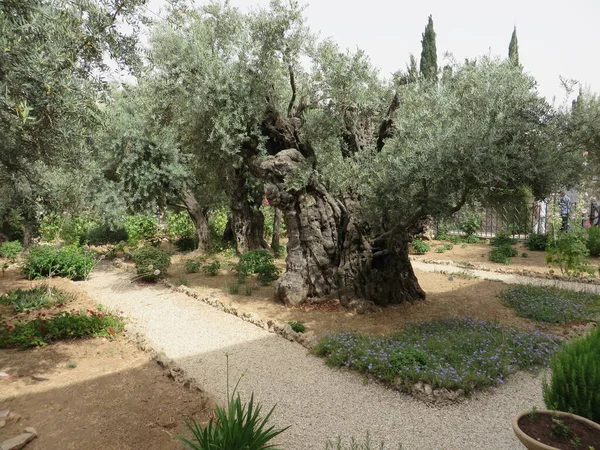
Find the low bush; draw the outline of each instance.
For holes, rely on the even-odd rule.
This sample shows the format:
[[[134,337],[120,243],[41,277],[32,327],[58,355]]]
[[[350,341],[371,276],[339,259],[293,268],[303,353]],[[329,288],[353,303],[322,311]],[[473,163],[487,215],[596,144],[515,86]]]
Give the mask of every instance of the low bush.
[[[427,382],[435,388],[462,389],[468,392],[480,387],[501,384],[508,374],[521,370],[536,370],[549,364],[549,359],[559,345],[558,338],[538,332],[529,332],[502,326],[498,324],[464,318],[448,318],[431,322],[408,325],[403,332],[388,337],[368,336],[355,332],[348,332],[325,336],[314,349],[315,354],[326,357],[326,363],[331,366],[344,366],[372,376],[384,382],[397,384],[408,388],[418,381]]]
[[[430,251],[431,247],[425,241],[417,239],[416,239],[411,242],[410,247],[410,252],[417,255],[422,255]]]
[[[590,256],[596,257],[600,256],[600,227],[594,226],[587,229],[587,237],[586,246],[589,252]]]
[[[274,264],[274,256],[267,250],[254,250],[241,255],[237,264],[233,268],[238,274],[239,281],[241,281],[251,274],[259,274],[259,282],[267,283],[279,277],[279,271]]]
[[[514,245],[519,241],[516,239],[511,237],[511,235],[509,231],[501,229],[496,232],[494,237],[490,241],[490,245],[497,247],[508,245],[510,246]]]
[[[266,450],[274,447],[268,443],[288,428],[278,429],[267,425],[275,407],[270,410],[264,418],[260,418],[261,410],[261,405],[254,402],[253,393],[247,403],[242,402],[239,394],[234,398],[229,399],[227,408],[216,407],[215,417],[211,419],[208,425],[203,428],[194,420],[186,421],[186,425],[192,435],[190,439],[178,435],[178,439],[185,443],[188,448],[194,450],[241,450]]]
[[[548,244],[547,249],[546,262],[552,266],[559,267],[562,273],[571,276],[579,277],[585,275],[590,276],[594,276],[594,269],[590,267],[589,255],[589,251],[586,246],[587,234],[583,228],[577,227],[574,230],[559,231]]]
[[[5,242],[0,245],[0,256],[8,259],[12,262],[14,262],[21,252],[23,247],[19,241],[12,241],[10,242]]]
[[[550,380],[544,380],[543,387],[543,394],[545,403],[549,409],[567,411],[587,418],[600,424],[600,362],[600,328],[596,328],[590,334],[563,345],[552,359],[550,364],[551,372]]]
[[[184,266],[184,270],[188,273],[195,273],[199,272],[202,267],[204,260],[196,259],[190,259],[185,261]]]
[[[288,323],[291,327],[294,332],[300,333],[304,333],[306,330],[306,328],[303,322],[299,321],[289,321]]]
[[[124,227],[127,232],[130,244],[136,244],[142,241],[155,245],[160,242],[160,239],[158,227],[158,221],[154,216],[138,214],[140,215],[128,216],[124,222]]]
[[[116,316],[106,313],[99,309],[98,311],[90,310],[84,313],[61,312],[50,316],[39,316],[33,320],[12,325],[0,329],[0,348],[26,348],[45,345],[60,340],[89,337],[110,337],[121,331],[124,326],[123,320]]]
[[[460,224],[460,228],[467,236],[471,236],[481,229],[482,223],[482,216],[479,214],[471,214],[463,219]]]
[[[75,280],[81,280],[86,278],[96,263],[94,254],[74,245],[70,246],[59,247],[40,245],[31,249],[24,262],[21,271],[29,280],[55,276],[63,276]]]
[[[203,272],[211,276],[216,276],[219,272],[221,268],[221,265],[219,261],[216,260],[212,262],[203,266],[202,268]]]
[[[13,307],[14,311],[17,313],[32,311],[47,307],[58,305],[63,305],[75,298],[74,294],[70,294],[56,288],[45,285],[41,285],[30,289],[24,290],[19,289],[11,291],[4,295],[0,296],[0,304],[6,304]]]
[[[446,244],[442,246],[437,248],[435,251],[438,253],[443,253],[448,250],[450,250],[453,248],[453,244]]]
[[[508,244],[502,244],[504,245],[497,246],[492,249],[489,254],[489,260],[494,262],[507,265],[511,263],[511,257],[517,256],[518,252],[517,249]]]
[[[535,234],[531,233],[533,234],[529,234],[525,242],[526,247],[531,251],[545,251],[547,246],[548,240],[548,236],[544,234]]]
[[[264,285],[268,285],[269,283],[278,279],[280,275],[280,270],[272,263],[268,263],[264,262],[257,266],[256,270],[257,278],[260,283]]]
[[[566,323],[576,321],[595,320],[600,319],[600,296],[592,293],[571,291],[550,287],[542,287],[527,285],[517,285],[501,292],[500,297],[505,305],[514,309],[519,316],[538,321],[553,323]]]
[[[133,253],[131,258],[134,261],[139,279],[147,281],[155,281],[163,277],[171,263],[169,254],[157,248],[149,246],[138,247]]]
[[[88,244],[92,245],[96,245],[117,244],[121,242],[127,242],[129,238],[127,231],[122,227],[112,227],[108,224],[101,224],[90,229],[87,233],[86,239]]]
[[[199,244],[198,237],[196,236],[189,236],[177,238],[174,242],[175,247],[181,252],[188,252],[193,251],[197,249]]]

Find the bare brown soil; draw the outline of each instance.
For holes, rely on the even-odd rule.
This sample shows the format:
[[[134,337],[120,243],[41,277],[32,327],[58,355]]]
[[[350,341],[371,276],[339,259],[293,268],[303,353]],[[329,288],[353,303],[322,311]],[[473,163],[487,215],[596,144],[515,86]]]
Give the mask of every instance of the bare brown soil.
[[[548,266],[546,262],[546,252],[542,251],[530,251],[521,243],[517,244],[518,255],[511,258],[511,265],[505,265],[489,261],[489,253],[493,247],[489,244],[454,244],[452,249],[439,253],[435,251],[446,244],[450,244],[450,242],[444,241],[430,241],[431,250],[424,255],[414,256],[415,259],[422,259],[442,261],[451,261],[459,264],[470,263],[485,266],[488,270],[495,271],[505,271],[509,270],[518,271],[530,271],[548,274],[560,274],[560,268]],[[590,257],[591,267],[596,267],[600,266],[600,258],[596,257]],[[526,256],[522,256],[525,252]]]
[[[238,295],[231,294],[228,286],[236,285],[237,279],[235,274],[223,260],[222,269],[217,276],[210,276],[201,272],[190,274],[185,273],[183,266],[185,260],[192,258],[192,254],[172,256],[173,263],[168,272],[168,280],[175,284],[184,284],[201,296],[217,295],[223,303],[235,306],[239,311],[259,314],[263,320],[300,321],[319,338],[328,333],[349,330],[359,331],[369,334],[389,334],[400,330],[405,323],[423,321],[452,316],[461,317],[467,316],[482,320],[495,320],[510,326],[545,328],[558,333],[567,331],[556,327],[552,328],[517,316],[513,310],[503,305],[497,294],[507,287],[502,283],[474,278],[470,279],[438,273],[415,271],[419,281],[427,296],[425,301],[381,308],[373,312],[361,314],[342,308],[336,300],[326,299],[297,308],[289,308],[273,300],[273,286],[261,286],[255,277],[248,278],[245,285],[240,285]],[[251,294],[246,296],[246,286],[250,288]],[[277,260],[278,265],[283,266],[283,260]]]
[[[33,450],[102,449],[180,449],[183,445],[172,437],[185,432],[183,420],[193,417],[202,422],[208,421],[209,413],[206,398],[198,391],[191,391],[169,378],[164,370],[145,353],[140,351],[125,335],[112,340],[102,338],[54,343],[48,346],[27,350],[0,350],[0,371],[8,373],[11,377],[0,377],[0,409],[8,408],[20,416],[20,420],[8,422],[4,428],[0,428],[0,442],[16,435],[29,426],[35,427],[40,436],[26,447]],[[77,299],[68,305],[68,309],[89,309],[98,307],[83,295],[77,284],[67,280],[55,279],[47,283],[77,294]],[[0,294],[16,288],[26,288],[40,282],[31,282],[21,279],[16,269],[12,268],[0,277]],[[0,314],[11,322],[16,319],[5,305]]]
[[[573,419],[569,417],[557,417],[567,429],[568,436],[562,437],[553,435],[553,430],[560,431],[553,419],[552,415],[540,413],[538,413],[533,421],[527,416],[523,416],[519,421],[518,425],[525,434],[542,443],[561,450],[571,450],[575,448],[588,449],[593,449],[597,447],[600,442],[600,430],[595,429],[585,423]]]

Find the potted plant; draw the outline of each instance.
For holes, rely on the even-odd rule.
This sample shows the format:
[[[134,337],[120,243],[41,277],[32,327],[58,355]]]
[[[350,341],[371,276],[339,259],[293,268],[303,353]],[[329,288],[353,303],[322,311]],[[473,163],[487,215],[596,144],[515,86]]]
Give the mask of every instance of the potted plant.
[[[577,339],[562,346],[552,360],[550,365],[551,371],[550,379],[543,382],[543,391],[544,401],[549,410],[534,410],[522,412],[513,418],[512,425],[517,438],[530,450],[600,450],[600,406],[600,328],[597,327],[593,332],[584,337]]]

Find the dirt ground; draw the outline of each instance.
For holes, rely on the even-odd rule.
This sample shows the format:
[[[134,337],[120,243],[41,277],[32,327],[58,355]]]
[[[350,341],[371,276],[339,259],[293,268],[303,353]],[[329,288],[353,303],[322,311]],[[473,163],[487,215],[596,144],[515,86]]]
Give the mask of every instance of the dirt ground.
[[[0,371],[8,373],[11,377],[0,377],[0,410],[8,408],[20,416],[20,420],[8,422],[0,431],[0,442],[16,435],[30,425],[36,429],[40,436],[26,447],[31,450],[104,449],[181,449],[183,445],[172,436],[185,433],[184,420],[193,417],[202,423],[208,420],[210,408],[205,397],[198,391],[191,391],[169,378],[164,370],[145,353],[140,351],[125,335],[111,341],[103,338],[53,343],[49,346],[26,350],[0,350]],[[82,294],[76,283],[65,280],[52,280],[48,283],[77,294],[77,298],[66,309],[89,309],[98,307]],[[15,269],[11,268],[4,275],[0,275],[0,294],[19,287],[25,288],[40,282],[31,282],[21,279]],[[3,307],[0,313],[11,322],[14,318],[7,307]]]
[[[548,329],[561,334],[567,331],[560,328],[551,328],[536,322],[517,317],[513,310],[503,305],[497,294],[508,286],[500,282],[488,281],[476,278],[466,278],[439,273],[415,271],[421,286],[426,293],[426,300],[402,305],[381,308],[377,311],[361,314],[343,309],[336,300],[327,300],[322,303],[312,304],[297,308],[289,308],[273,300],[273,286],[261,286],[254,277],[249,278],[246,283],[251,289],[251,295],[246,295],[244,284],[240,288],[238,295],[229,294],[228,285],[236,285],[236,276],[223,261],[221,270],[217,276],[209,276],[201,272],[192,274],[185,273],[183,266],[185,260],[192,258],[193,254],[172,256],[172,265],[168,271],[168,279],[175,284],[184,284],[202,296],[217,295],[223,303],[235,306],[242,312],[254,312],[259,314],[263,320],[300,321],[319,338],[328,333],[349,330],[359,331],[369,334],[389,334],[400,330],[405,323],[422,321],[451,316],[463,317],[467,316],[482,320],[496,320],[505,325]],[[283,260],[278,260],[277,264],[283,267]]]
[[[423,255],[413,255],[414,259],[421,260],[451,261],[458,264],[473,263],[493,271],[519,271],[523,270],[544,273],[553,273],[560,274],[560,269],[556,267],[551,267],[546,264],[546,252],[542,251],[530,251],[521,243],[516,244],[518,255],[511,258],[511,265],[505,265],[489,261],[489,253],[492,249],[491,244],[454,244],[452,250],[447,250],[442,253],[437,253],[436,250],[446,244],[451,243],[446,241],[430,241],[431,250]],[[600,267],[600,258],[596,257],[590,257],[592,267]],[[525,252],[526,256],[522,256]]]

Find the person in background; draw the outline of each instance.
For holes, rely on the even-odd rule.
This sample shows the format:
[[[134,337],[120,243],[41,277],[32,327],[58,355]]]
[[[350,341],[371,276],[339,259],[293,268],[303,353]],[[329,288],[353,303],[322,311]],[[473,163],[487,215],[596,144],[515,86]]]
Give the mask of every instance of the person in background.
[[[559,205],[560,209],[560,213],[562,221],[561,230],[566,231],[568,227],[569,216],[571,211],[572,205],[571,198],[567,195],[565,191],[561,191],[560,194]]]

